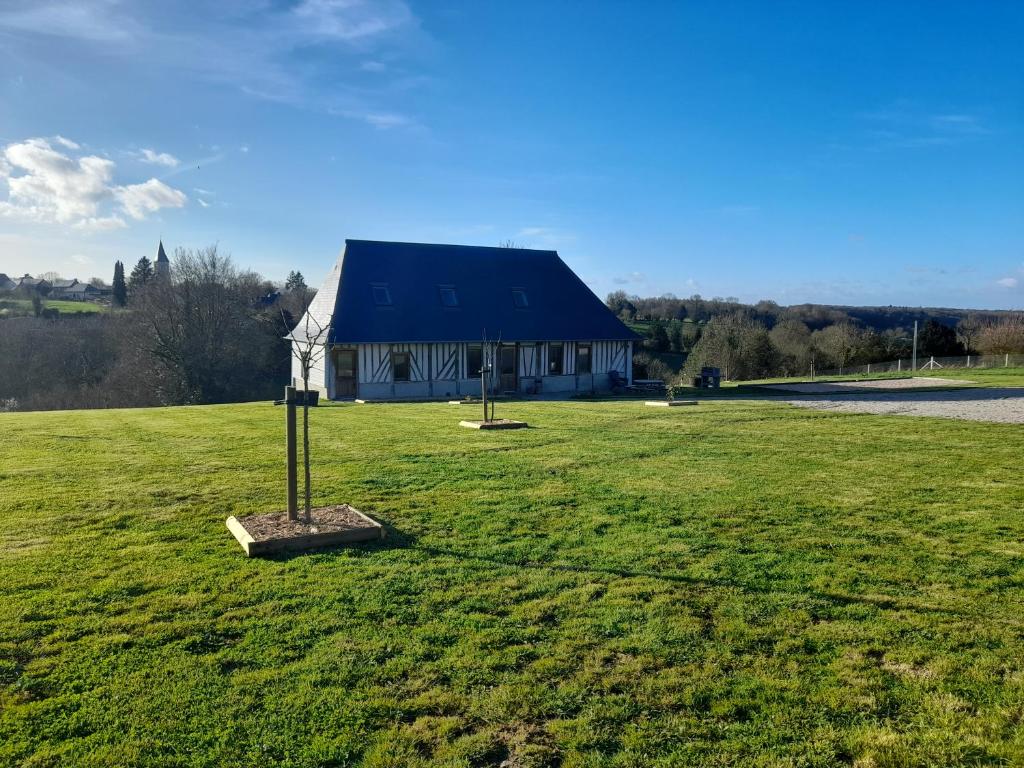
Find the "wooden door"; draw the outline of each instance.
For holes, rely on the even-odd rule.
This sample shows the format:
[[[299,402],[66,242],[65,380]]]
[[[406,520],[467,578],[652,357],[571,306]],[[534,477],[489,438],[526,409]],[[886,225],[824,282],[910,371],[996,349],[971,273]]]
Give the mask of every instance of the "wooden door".
[[[517,349],[517,345],[501,346],[499,353],[499,362],[500,390],[503,392],[510,392],[517,391],[518,387]]]
[[[352,398],[356,397],[357,375],[357,351],[353,349],[334,349],[334,356],[335,388],[334,398]]]

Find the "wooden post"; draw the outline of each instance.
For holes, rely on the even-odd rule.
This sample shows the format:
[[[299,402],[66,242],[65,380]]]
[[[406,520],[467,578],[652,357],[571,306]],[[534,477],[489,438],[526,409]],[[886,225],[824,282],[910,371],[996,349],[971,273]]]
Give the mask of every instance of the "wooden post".
[[[286,421],[287,483],[287,514],[289,520],[298,520],[297,505],[297,459],[296,416],[296,390],[294,386],[286,386],[285,391]]]

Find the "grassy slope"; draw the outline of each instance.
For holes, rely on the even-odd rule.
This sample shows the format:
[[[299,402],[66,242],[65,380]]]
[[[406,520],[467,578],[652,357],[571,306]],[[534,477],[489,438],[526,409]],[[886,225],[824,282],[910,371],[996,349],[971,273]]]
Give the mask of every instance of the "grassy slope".
[[[638,403],[507,404],[498,415],[526,417],[536,429],[478,434],[455,426],[469,409],[445,405],[331,406],[312,415],[318,502],[351,501],[394,528],[390,545],[324,552],[273,561],[247,560],[223,526],[226,515],[279,508],[282,411],[266,405],[0,415],[0,763],[35,766],[490,765],[626,765],[974,765],[1024,761],[1024,530],[1020,427],[910,418],[837,415],[763,403],[705,402],[696,409],[646,409]]]

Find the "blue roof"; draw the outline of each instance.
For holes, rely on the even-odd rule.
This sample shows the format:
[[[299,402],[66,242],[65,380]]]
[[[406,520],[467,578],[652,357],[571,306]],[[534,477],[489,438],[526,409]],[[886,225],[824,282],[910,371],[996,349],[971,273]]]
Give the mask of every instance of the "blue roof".
[[[330,312],[332,343],[477,342],[485,335],[489,340],[516,341],[601,341],[638,339],[572,271],[554,251],[509,248],[346,240],[345,248],[310,308],[311,315],[325,325]]]

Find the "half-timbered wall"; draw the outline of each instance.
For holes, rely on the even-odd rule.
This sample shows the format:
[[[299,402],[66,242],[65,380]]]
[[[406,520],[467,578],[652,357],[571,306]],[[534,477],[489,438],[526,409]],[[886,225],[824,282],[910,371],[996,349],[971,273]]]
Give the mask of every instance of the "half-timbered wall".
[[[408,352],[410,356],[410,382],[423,382],[431,380],[430,371],[430,349],[432,345],[424,343],[417,343],[413,344],[390,344],[390,350],[394,352]]]
[[[391,377],[390,344],[365,344],[359,346],[358,375],[360,383],[390,383]]]
[[[520,377],[537,377],[541,375],[543,370],[541,358],[542,358],[543,345],[537,344],[524,343],[519,346],[519,358],[518,365]]]
[[[456,343],[441,343],[431,345],[432,365],[432,380],[452,380],[465,378],[463,373],[465,366],[465,350],[464,345]]]
[[[620,341],[613,341],[609,342],[594,342],[592,350],[592,369],[595,374],[605,374],[614,370],[624,376],[627,376],[627,352],[630,342]]]
[[[562,375],[574,375],[576,372],[576,342],[565,342],[563,346],[563,362]]]
[[[465,380],[476,378],[477,371],[467,371],[467,349],[469,345],[465,343],[441,343],[435,344],[418,343],[414,344],[358,344],[358,381],[363,384],[387,384],[393,381],[391,359],[391,352],[408,352],[410,356],[410,382]],[[631,373],[631,346],[629,342],[618,341],[608,342],[592,342],[592,370],[594,374],[605,374],[614,369],[628,378]],[[518,365],[520,378],[547,376],[550,342],[536,343],[520,343]],[[576,375],[577,342],[562,342],[562,376]],[[326,381],[325,365],[322,361],[311,375],[311,382],[322,386]],[[495,343],[484,345],[484,362],[494,364]],[[299,378],[297,364],[293,364],[293,378]]]

